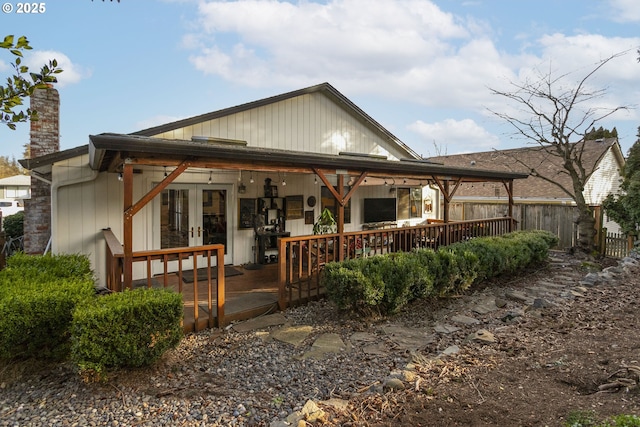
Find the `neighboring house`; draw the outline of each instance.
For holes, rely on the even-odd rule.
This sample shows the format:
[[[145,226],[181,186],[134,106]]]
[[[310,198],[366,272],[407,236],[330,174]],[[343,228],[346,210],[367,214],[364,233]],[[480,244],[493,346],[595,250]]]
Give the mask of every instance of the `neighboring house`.
[[[41,252],[50,236],[53,253],[87,253],[101,283],[105,282],[107,254],[102,230],[109,228],[124,247],[125,261],[124,280],[145,276],[144,265],[127,266],[127,254],[132,252],[223,243],[225,247],[224,263],[237,265],[265,261],[255,230],[263,226],[274,235],[312,235],[314,221],[326,206],[336,214],[339,233],[362,230],[379,224],[415,225],[440,216],[439,193],[453,179],[504,183],[527,177],[523,174],[441,166],[424,160],[329,84],[319,85],[128,134],[103,134],[90,136],[90,144],[65,151],[47,150],[41,146],[52,134],[57,135],[57,126],[46,127],[48,119],[57,124],[56,108],[50,108],[54,117],[46,118],[47,103],[56,103],[56,89],[37,91],[31,101],[46,103],[33,107],[39,111],[42,134],[32,131],[32,153],[41,148],[37,157],[20,161],[42,183],[50,182],[50,187],[39,189],[29,202],[37,216],[30,221],[40,226],[29,228],[34,245],[24,250],[29,253]],[[48,202],[51,208],[51,228],[43,227],[48,212],[42,209]],[[153,273],[161,271],[162,264],[153,265]],[[365,209],[368,203],[374,203],[373,208]]]
[[[0,199],[22,200],[30,198],[30,188],[31,180],[28,175],[17,175],[0,179]]]
[[[575,203],[569,195],[557,186],[538,177],[531,176],[527,179],[514,181],[513,196],[516,207],[513,217],[522,223],[523,228],[538,228],[556,232],[565,240],[564,246],[570,245],[567,241],[573,233],[573,207]],[[573,191],[571,179],[562,167],[558,157],[550,155],[545,149],[539,146],[531,146],[523,148],[433,157],[428,160],[448,166],[492,169],[515,172],[530,173],[525,165],[535,168],[541,174],[561,184],[570,191]],[[625,162],[620,146],[616,138],[585,141],[582,157],[582,163],[589,177],[584,189],[584,195],[587,203],[599,209],[607,195],[617,193],[622,180],[622,172]],[[453,198],[456,207],[452,211],[452,219],[472,219],[489,211],[498,216],[507,212],[505,205],[508,196],[503,186],[485,183],[460,185]],[[610,232],[619,232],[619,226],[604,215],[603,224]]]

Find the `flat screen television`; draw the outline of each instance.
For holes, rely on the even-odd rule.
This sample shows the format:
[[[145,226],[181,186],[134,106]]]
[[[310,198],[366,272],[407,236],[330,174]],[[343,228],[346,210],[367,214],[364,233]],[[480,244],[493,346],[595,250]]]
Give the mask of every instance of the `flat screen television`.
[[[392,221],[396,221],[397,218],[396,213],[396,198],[369,198],[364,200],[364,223],[370,223]]]

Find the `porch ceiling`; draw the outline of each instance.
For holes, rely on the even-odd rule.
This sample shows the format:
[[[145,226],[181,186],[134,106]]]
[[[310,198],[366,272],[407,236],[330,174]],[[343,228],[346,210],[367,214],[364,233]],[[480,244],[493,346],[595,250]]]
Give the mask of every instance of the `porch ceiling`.
[[[143,136],[107,133],[90,136],[89,152],[91,168],[101,171],[118,172],[125,161],[138,165],[161,166],[176,166],[187,161],[190,167],[258,171],[275,171],[295,173],[312,173],[317,170],[327,174],[359,175],[364,172],[371,178],[386,178],[426,180],[432,178],[443,180],[456,180],[460,179],[464,182],[504,181],[527,178],[528,174],[497,171],[447,167],[440,164],[414,159],[397,161],[371,156],[348,153],[337,155],[248,147],[241,141],[232,141],[226,140],[199,142],[163,139]]]

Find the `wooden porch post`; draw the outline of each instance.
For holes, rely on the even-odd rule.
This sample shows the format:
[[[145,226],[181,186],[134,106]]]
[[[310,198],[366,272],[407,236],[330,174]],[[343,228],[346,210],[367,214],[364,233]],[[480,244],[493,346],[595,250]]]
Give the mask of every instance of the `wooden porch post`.
[[[123,228],[123,251],[124,249],[123,269],[124,281],[121,288],[132,289],[133,265],[133,250],[132,246],[133,236],[133,215],[130,208],[133,206],[133,164],[125,161],[123,168],[124,201]]]
[[[449,195],[449,181],[445,180],[443,184],[444,188],[443,194],[444,200],[444,206],[443,219],[444,223],[448,223],[450,220],[450,214],[449,210],[450,206]]]
[[[337,232],[339,233],[337,255],[338,261],[342,261],[345,255],[343,250],[344,246],[344,199],[343,191],[344,181],[344,175],[338,173],[337,178],[337,187],[341,198],[337,200]],[[334,254],[336,249],[334,248]]]
[[[513,215],[513,208],[514,204],[513,193],[513,180],[510,180],[508,184],[507,193],[508,191],[508,215],[510,219],[509,224],[509,230],[507,231],[511,232],[515,231],[515,221]]]

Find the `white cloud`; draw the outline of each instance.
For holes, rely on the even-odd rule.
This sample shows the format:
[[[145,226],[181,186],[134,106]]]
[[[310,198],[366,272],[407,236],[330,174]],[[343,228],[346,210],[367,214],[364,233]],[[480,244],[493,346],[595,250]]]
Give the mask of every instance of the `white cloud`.
[[[629,54],[614,61],[599,71],[589,83],[594,88],[607,88],[607,95],[600,105],[625,105],[637,88],[638,66],[634,49],[640,45],[640,38],[607,37],[599,34],[563,34],[529,35],[509,50],[499,40],[500,29],[491,27],[490,22],[469,16],[462,17],[447,12],[429,0],[377,0],[374,7],[370,0],[330,0],[322,1],[248,0],[226,1],[199,0],[199,16],[190,33],[183,38],[183,47],[192,50],[190,61],[201,73],[219,76],[228,81],[247,87],[282,87],[288,90],[327,81],[352,96],[362,94],[442,110],[462,109],[470,114],[464,116],[488,115],[487,107],[497,112],[506,107],[503,98],[492,95],[489,88],[509,91],[511,82],[520,82],[527,77],[540,76],[548,72],[568,74],[567,84],[574,83],[595,67],[596,62],[629,48]],[[442,131],[441,141],[457,140],[467,149],[488,148],[499,140],[472,122],[454,120],[430,125],[429,132]],[[636,0],[610,0],[611,4],[633,16]],[[449,133],[451,127],[470,130],[468,139]],[[416,120],[417,116],[407,117],[406,122]]]
[[[76,83],[85,78],[90,77],[91,72],[78,65],[73,63],[68,56],[60,52],[54,51],[42,50],[38,51],[36,50],[26,54],[24,62],[29,68],[30,72],[38,73],[43,65],[48,65],[49,61],[55,59],[63,72],[56,75],[58,82],[56,86],[63,87],[67,85]]]
[[[448,154],[458,154],[462,152],[484,151],[494,148],[498,148],[499,142],[499,138],[477,124],[474,120],[468,119],[459,120],[447,119],[436,123],[429,123],[419,120],[410,125],[409,129],[419,135],[421,142],[419,144],[422,149],[416,150],[424,156],[432,156]],[[451,152],[449,147],[456,147],[456,152]]]
[[[217,74],[233,81],[248,85],[293,85],[330,81],[339,85],[348,83],[354,90],[377,87],[385,91],[383,82],[390,79],[403,84],[402,93],[414,93],[415,89],[407,80],[438,58],[449,56],[455,49],[449,42],[470,37],[469,31],[457,22],[453,15],[443,12],[431,2],[423,0],[377,0],[374,8],[369,0],[334,0],[324,4],[305,2],[294,4],[282,1],[269,1],[241,0],[234,2],[219,2],[201,1],[200,6],[200,28],[204,34],[199,41],[206,46],[191,57],[192,63],[205,73]],[[184,44],[194,46],[194,34],[185,36]],[[225,49],[224,42],[233,46]],[[395,87],[389,92],[397,93]]]
[[[610,4],[613,15],[613,19],[618,22],[640,22],[640,3],[636,0],[610,0]]]

